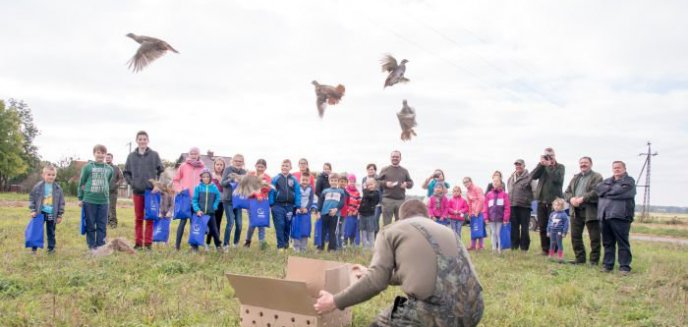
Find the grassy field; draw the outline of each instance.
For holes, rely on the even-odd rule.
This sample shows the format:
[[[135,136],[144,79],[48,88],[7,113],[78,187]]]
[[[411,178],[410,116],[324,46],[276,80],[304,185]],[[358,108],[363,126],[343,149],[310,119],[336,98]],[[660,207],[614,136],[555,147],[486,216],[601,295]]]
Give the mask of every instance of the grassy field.
[[[78,208],[72,204],[68,205],[66,219],[57,229],[57,253],[51,256],[41,252],[35,256],[23,247],[23,231],[27,222],[27,211],[21,197],[0,196],[4,203],[0,209],[0,326],[238,326],[239,303],[223,273],[228,272],[277,277],[284,276],[286,257],[274,251],[274,232],[268,229],[269,250],[263,251],[256,248],[234,250],[227,253],[207,253],[193,254],[185,250],[178,252],[164,246],[133,256],[119,254],[102,258],[93,258],[87,255],[85,239],[78,234]],[[507,253],[500,256],[493,255],[488,251],[471,254],[483,285],[486,308],[481,326],[548,326],[553,324],[568,326],[684,326],[688,324],[688,262],[687,247],[670,244],[633,242],[633,274],[625,278],[617,274],[604,274],[593,268],[555,263],[537,255],[538,237],[534,234],[530,253]],[[401,291],[395,287],[391,287],[382,294],[354,308],[354,326],[364,326]],[[370,259],[370,254],[350,251],[334,254],[322,254],[312,251],[304,256],[366,264]],[[133,239],[133,212],[131,208],[121,208],[119,212],[120,228],[109,231],[109,237],[122,236]],[[571,258],[570,239],[565,241],[567,259]]]

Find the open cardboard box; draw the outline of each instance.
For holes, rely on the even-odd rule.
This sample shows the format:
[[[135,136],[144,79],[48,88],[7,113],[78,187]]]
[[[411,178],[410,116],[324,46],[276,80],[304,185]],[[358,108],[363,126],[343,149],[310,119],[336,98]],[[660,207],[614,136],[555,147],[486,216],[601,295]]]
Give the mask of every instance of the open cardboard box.
[[[302,326],[329,327],[350,326],[352,321],[352,312],[350,307],[344,310],[335,310],[329,314],[318,315],[313,307],[320,290],[325,290],[334,294],[348,287],[355,279],[351,271],[351,265],[346,263],[296,257],[288,257],[287,272],[285,279],[281,279],[231,274],[226,274],[241,304],[240,311],[240,327],[281,327]]]

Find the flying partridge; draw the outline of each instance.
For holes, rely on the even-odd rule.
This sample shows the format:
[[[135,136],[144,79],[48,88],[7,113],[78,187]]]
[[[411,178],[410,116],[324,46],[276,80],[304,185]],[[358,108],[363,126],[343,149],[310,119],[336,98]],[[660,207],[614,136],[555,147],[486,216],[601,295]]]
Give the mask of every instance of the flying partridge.
[[[132,33],[125,35],[131,38],[140,44],[140,46],[135,54],[129,62],[129,68],[136,72],[140,71],[153,61],[162,56],[168,51],[180,53],[166,42],[156,38],[140,35],[136,35]]]
[[[405,64],[409,61],[403,58],[398,65],[395,58],[391,54],[386,54],[381,60],[383,72],[389,72],[388,76],[385,81],[384,88],[395,85],[400,82],[406,83],[410,80],[406,78],[405,79],[404,75],[406,68]]]
[[[315,80],[311,82],[315,87],[316,98],[316,102],[320,118],[322,118],[327,104],[334,105],[338,103],[344,95],[345,91],[345,87],[341,84],[337,85],[336,87],[328,85],[320,84]]]

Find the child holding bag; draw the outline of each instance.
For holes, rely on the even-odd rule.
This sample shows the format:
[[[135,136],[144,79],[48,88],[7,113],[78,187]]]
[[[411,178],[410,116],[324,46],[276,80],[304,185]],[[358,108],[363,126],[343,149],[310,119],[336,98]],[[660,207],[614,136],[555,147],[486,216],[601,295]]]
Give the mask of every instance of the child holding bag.
[[[195,214],[200,217],[200,216],[207,215],[213,218],[208,220],[209,233],[213,239],[216,248],[218,252],[222,250],[217,224],[214,218],[214,214],[218,208],[220,201],[221,195],[215,184],[212,181],[211,172],[205,169],[200,173],[201,180],[200,184],[194,189],[194,194],[192,200],[192,204]],[[194,250],[198,250],[198,245],[191,245]]]
[[[55,183],[56,175],[56,169],[53,165],[48,165],[43,168],[42,173],[43,181],[38,182],[33,188],[29,195],[29,207],[32,219],[41,213],[44,217],[47,237],[48,239],[48,253],[53,254],[56,245],[55,236],[55,228],[57,224],[61,223],[64,212],[65,206],[64,194],[59,184]],[[32,246],[32,252],[36,252],[37,248]]]
[[[452,196],[449,200],[448,205],[448,215],[450,222],[450,226],[457,236],[461,239],[461,229],[464,222],[469,209],[466,201],[462,196],[462,191],[459,185],[453,187]]]
[[[446,189],[444,183],[435,183],[433,195],[429,198],[428,203],[428,212],[431,218],[436,222],[443,225],[449,225],[448,216],[448,200],[445,196]]]

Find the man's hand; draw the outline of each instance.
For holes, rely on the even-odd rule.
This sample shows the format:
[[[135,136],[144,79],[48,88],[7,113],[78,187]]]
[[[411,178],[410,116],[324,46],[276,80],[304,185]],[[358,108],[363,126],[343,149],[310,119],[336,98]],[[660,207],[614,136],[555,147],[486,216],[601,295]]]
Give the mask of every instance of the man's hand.
[[[56,223],[59,224],[62,222],[62,217],[57,217]]]
[[[321,290],[319,293],[319,297],[314,305],[314,308],[318,314],[324,314],[333,311],[336,307],[333,295],[327,291]]]
[[[405,189],[407,188],[407,182],[403,182],[400,184],[400,188]]]
[[[78,201],[78,205],[79,207],[83,207],[83,201]]]
[[[352,272],[356,278],[356,279],[360,279],[362,277],[367,273],[369,269],[366,267],[362,265],[358,264],[353,264],[351,270]]]

